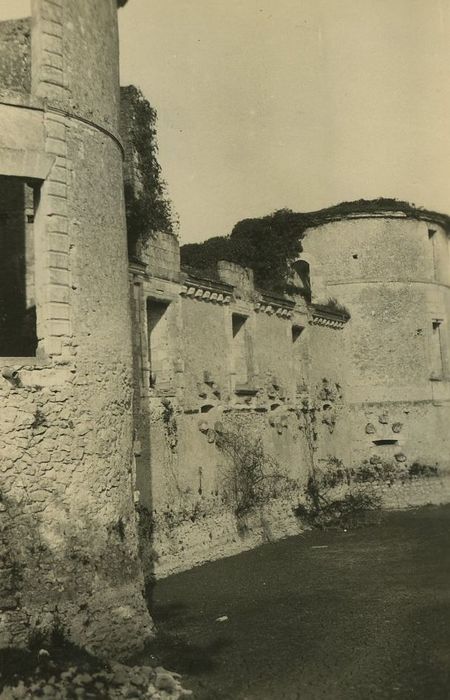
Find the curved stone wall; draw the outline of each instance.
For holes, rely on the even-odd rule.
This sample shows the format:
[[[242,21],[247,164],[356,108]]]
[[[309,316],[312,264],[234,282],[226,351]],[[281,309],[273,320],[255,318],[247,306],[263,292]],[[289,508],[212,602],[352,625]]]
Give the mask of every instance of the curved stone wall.
[[[143,579],[139,563],[133,495],[134,475],[132,448],[132,369],[121,145],[117,137],[119,81],[116,0],[34,0],[33,7],[31,107],[20,106],[25,119],[37,122],[31,147],[25,129],[17,129],[9,149],[17,152],[24,169],[23,178],[31,156],[48,165],[48,175],[38,178],[34,233],[38,349],[36,358],[0,358],[4,376],[0,380],[0,404],[5,419],[0,428],[1,471],[0,478],[3,558],[0,573],[0,645],[24,645],[36,630],[48,632],[57,624],[72,640],[96,652],[121,657],[134,652],[152,633],[152,625],[143,597]],[[0,169],[12,160],[0,149]],[[7,116],[7,105],[0,113]]]
[[[307,231],[304,243],[305,253],[313,256],[315,263],[311,270],[313,300],[335,298],[351,312],[351,319],[346,329],[341,359],[348,367],[342,378],[347,400],[352,407],[353,437],[353,459],[359,461],[366,455],[393,457],[448,466],[448,436],[442,428],[450,414],[450,338],[448,325],[450,318],[450,271],[447,233],[440,223],[424,218],[413,218],[397,213],[381,212],[370,216],[356,216],[327,221]],[[371,436],[365,428],[375,420],[377,428]],[[400,432],[393,435],[392,424],[402,424]],[[387,428],[383,422],[386,411],[389,415]]]

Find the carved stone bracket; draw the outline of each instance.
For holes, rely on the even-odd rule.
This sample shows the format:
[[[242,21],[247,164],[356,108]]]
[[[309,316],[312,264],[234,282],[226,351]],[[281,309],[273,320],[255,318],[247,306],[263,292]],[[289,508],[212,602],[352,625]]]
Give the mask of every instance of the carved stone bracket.
[[[261,298],[255,303],[255,311],[265,313],[269,315],[275,315],[282,318],[290,319],[292,316],[292,311],[295,305],[294,303],[286,300],[286,301],[279,299],[261,296]]]
[[[343,329],[346,323],[347,323],[347,319],[333,315],[333,314],[320,311],[312,311],[312,317],[309,322],[312,325],[316,325],[323,326],[335,329]]]
[[[199,283],[195,281],[187,281],[181,286],[180,295],[189,298],[221,304],[229,304],[231,301],[231,293],[222,289]]]

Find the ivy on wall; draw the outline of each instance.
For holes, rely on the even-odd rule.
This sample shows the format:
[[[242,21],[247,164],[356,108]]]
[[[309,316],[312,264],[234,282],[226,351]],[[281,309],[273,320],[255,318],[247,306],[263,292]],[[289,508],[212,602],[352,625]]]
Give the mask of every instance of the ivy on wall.
[[[174,218],[171,203],[167,195],[166,187],[158,160],[158,151],[156,127],[157,114],[138,88],[132,85],[121,88],[121,133],[125,148],[124,184],[128,245],[128,250],[131,257],[139,256],[140,248],[157,232],[174,233]]]
[[[283,292],[295,291],[290,283],[292,271],[291,264],[300,254],[302,250],[301,240],[307,228],[316,226],[330,219],[343,217],[349,214],[367,214],[385,211],[394,212],[401,212],[413,218],[420,218],[426,215],[432,215],[433,219],[449,228],[450,218],[416,207],[407,202],[394,199],[379,198],[372,200],[361,200],[341,203],[331,207],[308,213],[296,213],[288,209],[282,209],[266,216],[241,220],[236,224],[229,235],[211,238],[202,243],[183,245],[180,250],[182,266],[210,272],[214,270],[219,259],[227,260],[253,269],[256,283],[259,288]]]
[[[213,270],[218,260],[227,260],[245,267],[252,268],[256,284],[259,288],[277,291],[285,291],[290,278],[290,265],[299,255],[302,249],[298,226],[292,211],[283,209],[261,218],[245,219],[237,223],[229,236],[212,238],[200,244],[188,244],[181,247],[181,265],[201,270]]]

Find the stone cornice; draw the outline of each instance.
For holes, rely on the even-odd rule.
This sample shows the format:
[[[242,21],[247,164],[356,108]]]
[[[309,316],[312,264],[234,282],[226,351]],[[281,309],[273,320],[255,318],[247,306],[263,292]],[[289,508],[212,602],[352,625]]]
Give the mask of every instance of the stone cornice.
[[[290,300],[273,297],[268,294],[261,294],[255,305],[255,311],[265,313],[272,316],[274,314],[279,317],[289,319],[292,317],[292,312],[296,304]]]
[[[349,319],[349,317],[342,315],[338,313],[321,308],[311,308],[311,318],[309,322],[312,325],[317,325],[337,329],[343,329]]]
[[[220,283],[216,283],[212,281],[194,279],[189,277],[182,282],[180,291],[180,295],[184,297],[199,300],[220,304],[228,304],[232,301],[233,286]]]
[[[269,315],[273,315],[274,314],[279,317],[290,319],[292,316],[292,309],[285,307],[280,304],[271,303],[261,300],[255,304],[255,311],[265,313]]]

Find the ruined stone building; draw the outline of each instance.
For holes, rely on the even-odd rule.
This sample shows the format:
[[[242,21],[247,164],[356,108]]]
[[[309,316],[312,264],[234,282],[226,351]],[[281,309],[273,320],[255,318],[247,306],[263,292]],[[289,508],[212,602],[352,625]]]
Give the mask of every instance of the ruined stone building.
[[[132,361],[122,168],[123,148],[119,135],[119,82],[117,0],[34,0],[32,20],[2,23],[0,57],[2,81],[0,112],[1,224],[2,271],[0,301],[1,326],[1,413],[0,644],[24,644],[32,631],[60,624],[75,641],[95,649],[121,654],[150,635],[152,627],[142,594],[142,571],[138,560],[133,493]]]
[[[128,160],[128,177],[134,161],[123,119],[132,118],[127,104],[121,118],[118,74],[117,0],[34,0],[32,18],[0,24],[0,646],[26,644],[31,634],[60,626],[71,639],[100,653],[123,655],[139,647],[154,633],[143,595],[144,581],[300,531],[304,527],[296,510],[313,471],[345,467],[376,482],[387,506],[449,501],[450,355],[448,319],[450,310],[449,226],[447,216],[408,207],[379,206],[323,211],[302,231],[302,254],[291,266],[290,294],[259,289],[250,269],[219,259],[215,271],[182,269],[177,238],[165,232],[153,236],[128,263],[124,208],[123,154]]]

